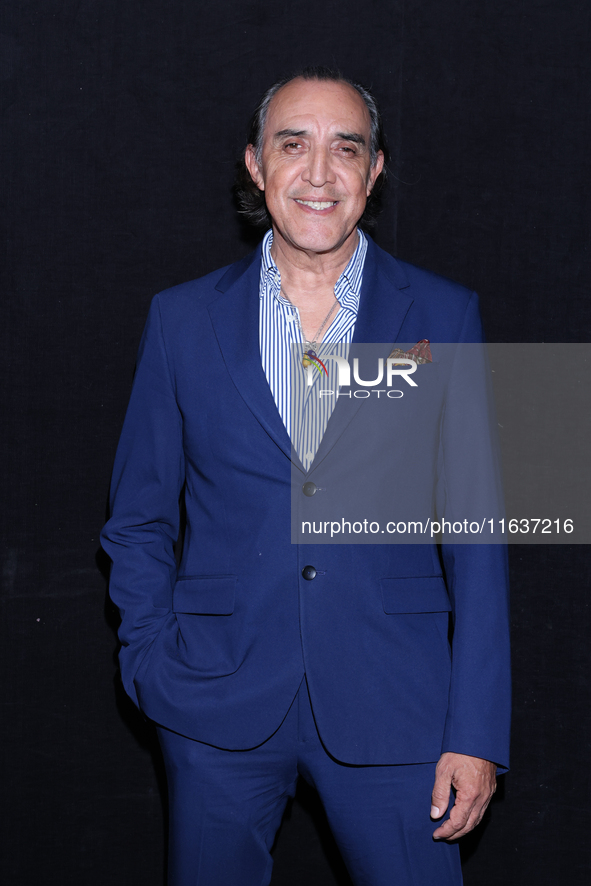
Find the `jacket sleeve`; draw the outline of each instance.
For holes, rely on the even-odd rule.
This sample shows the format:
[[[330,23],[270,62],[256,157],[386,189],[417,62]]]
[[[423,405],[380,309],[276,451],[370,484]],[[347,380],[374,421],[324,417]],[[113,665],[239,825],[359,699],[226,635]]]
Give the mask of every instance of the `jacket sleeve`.
[[[138,701],[133,678],[171,612],[172,590],[176,574],[174,547],[179,531],[179,497],[184,481],[184,464],[181,415],[177,404],[168,357],[164,343],[159,296],[152,303],[140,346],[131,396],[115,460],[110,493],[110,517],[101,534],[102,546],[111,559],[110,596],[119,609],[122,621],[119,629],[121,674],[125,689],[137,705]]]
[[[450,522],[468,520],[473,529],[480,527],[479,533],[463,532],[461,544],[454,541],[459,537],[448,530],[442,537],[441,553],[453,612],[452,664],[450,695],[442,750],[477,756],[494,762],[503,770],[509,767],[509,741],[511,693],[510,670],[507,548],[501,533],[501,519],[504,515],[496,424],[490,370],[480,324],[477,297],[473,294],[467,309],[460,344],[456,349],[443,422],[444,482],[445,492],[444,517]]]

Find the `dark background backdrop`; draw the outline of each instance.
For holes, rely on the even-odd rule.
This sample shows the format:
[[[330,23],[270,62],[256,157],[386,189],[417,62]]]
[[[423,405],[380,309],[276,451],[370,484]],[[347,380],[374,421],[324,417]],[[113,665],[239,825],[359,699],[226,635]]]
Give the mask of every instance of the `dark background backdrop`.
[[[4,185],[1,344],[3,406],[2,617],[4,772],[2,776],[4,882],[20,885],[161,886],[163,859],[162,781],[152,733],[120,690],[115,663],[117,616],[105,597],[105,558],[97,552],[111,465],[129,393],[136,349],[152,294],[230,262],[251,249],[232,205],[231,181],[249,115],[262,90],[285,71],[310,63],[334,63],[373,88],[382,104],[392,151],[389,195],[376,240],[403,259],[431,268],[479,290],[489,341],[590,341],[591,321],[587,256],[589,240],[589,3],[572,0],[294,0],[290,3],[129,0],[5,0],[0,13],[1,163]],[[590,687],[588,654],[590,557],[587,546],[511,547],[515,663],[514,763],[484,828],[464,843],[466,885],[589,883],[589,757]],[[317,834],[324,829],[315,796],[303,789],[279,835],[273,885],[343,883],[337,861]]]

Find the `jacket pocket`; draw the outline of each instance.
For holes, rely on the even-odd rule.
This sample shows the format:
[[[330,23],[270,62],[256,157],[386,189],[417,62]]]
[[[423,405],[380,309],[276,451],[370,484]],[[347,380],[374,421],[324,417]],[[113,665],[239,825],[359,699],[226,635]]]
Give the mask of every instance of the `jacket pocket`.
[[[173,603],[172,608],[175,613],[206,615],[230,615],[234,612],[236,576],[228,575],[191,577],[178,579],[173,590]]]
[[[451,611],[451,605],[444,581],[442,576],[411,576],[398,578],[384,578],[380,579],[383,606],[385,613],[390,614],[438,612]]]

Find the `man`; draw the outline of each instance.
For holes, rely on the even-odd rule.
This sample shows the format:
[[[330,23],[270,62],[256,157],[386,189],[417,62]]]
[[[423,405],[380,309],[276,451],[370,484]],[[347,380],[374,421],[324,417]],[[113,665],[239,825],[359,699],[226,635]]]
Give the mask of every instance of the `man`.
[[[338,466],[340,441],[364,418],[340,399],[319,433],[292,447],[291,344],[309,361],[323,341],[335,347],[364,342],[479,342],[481,335],[476,297],[463,288],[389,257],[358,229],[370,196],[383,177],[385,147],[377,108],[370,94],[328,69],[310,69],[269,89],[257,108],[244,161],[252,182],[241,193],[250,213],[268,214],[272,226],[259,251],[242,262],[161,294],[154,300],[140,349],[134,386],[114,469],[111,516],[102,541],[112,559],[111,596],[122,612],[120,670],[128,693],[157,725],[170,784],[170,886],[253,886],[271,881],[270,847],[299,774],[316,787],[355,884],[459,884],[461,877],[456,839],[478,824],[495,788],[495,769],[507,767],[508,695],[506,568],[504,549],[493,545],[338,545],[290,543],[291,469],[296,473],[296,501],[320,501],[329,461]],[[174,548],[179,532],[179,497],[183,489],[187,516],[181,563],[177,571]],[[453,658],[446,637],[450,610],[454,619]]]

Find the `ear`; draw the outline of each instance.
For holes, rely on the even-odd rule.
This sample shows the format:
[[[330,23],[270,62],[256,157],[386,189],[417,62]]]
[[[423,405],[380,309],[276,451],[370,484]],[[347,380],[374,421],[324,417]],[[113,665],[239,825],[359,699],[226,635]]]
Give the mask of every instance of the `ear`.
[[[264,190],[264,183],[262,173],[257,160],[254,146],[250,143],[245,150],[245,157],[244,157],[246,166],[255,184],[260,190]]]
[[[370,169],[368,178],[367,191],[367,196],[370,195],[377,178],[383,170],[384,162],[384,155],[382,151],[378,151],[375,163]]]

